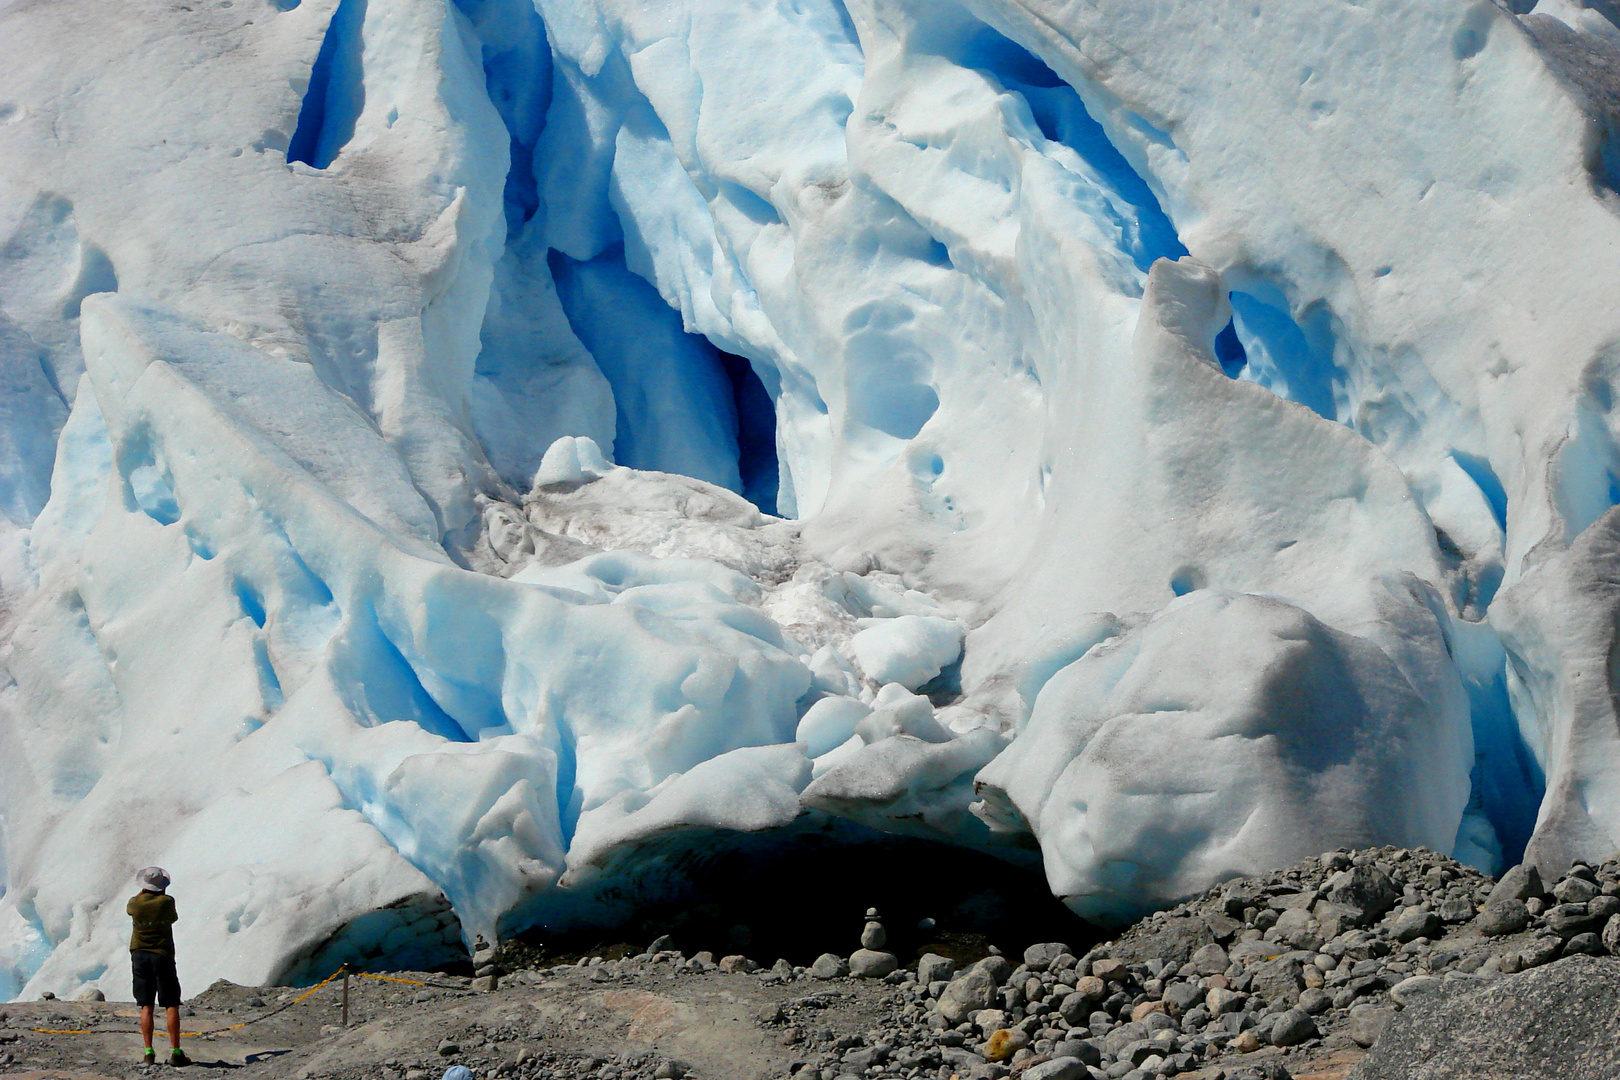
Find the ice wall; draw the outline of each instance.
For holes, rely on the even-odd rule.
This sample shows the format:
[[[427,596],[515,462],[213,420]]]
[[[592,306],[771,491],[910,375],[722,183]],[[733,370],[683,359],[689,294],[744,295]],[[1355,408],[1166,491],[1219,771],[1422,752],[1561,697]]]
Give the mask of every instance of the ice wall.
[[[1549,867],[1620,846],[1608,646],[1620,462],[1615,435],[1615,126],[1620,36],[1603,5],[1465,0],[1208,0],[248,0],[182,9],[151,0],[13,0],[0,14],[0,993],[125,992],[122,900],[139,865],[167,865],[186,921],[185,981],[300,979],[341,961],[436,963],[477,934],[578,917],[671,836],[792,829],[829,817],[1008,854],[1038,845],[1053,890],[1084,914],[1114,919],[1337,843],[1423,843],[1486,864],[1528,853]]]

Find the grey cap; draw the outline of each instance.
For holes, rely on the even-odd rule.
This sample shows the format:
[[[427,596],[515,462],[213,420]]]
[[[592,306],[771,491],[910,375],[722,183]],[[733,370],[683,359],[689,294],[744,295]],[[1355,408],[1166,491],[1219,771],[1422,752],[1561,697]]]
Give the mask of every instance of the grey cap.
[[[167,872],[160,867],[153,866],[140,870],[136,875],[138,883],[145,889],[156,892],[163,892],[169,886],[171,879]]]

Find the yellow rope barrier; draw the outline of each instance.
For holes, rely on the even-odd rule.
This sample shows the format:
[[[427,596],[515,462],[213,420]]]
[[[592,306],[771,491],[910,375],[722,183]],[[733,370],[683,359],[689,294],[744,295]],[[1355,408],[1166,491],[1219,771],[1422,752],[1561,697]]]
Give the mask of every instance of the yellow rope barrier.
[[[321,989],[345,973],[347,969],[345,964],[331,975],[296,998],[258,1017],[236,1024],[200,1032],[181,1032],[181,1038],[189,1037],[193,1038],[236,1030],[261,1021],[301,1003]],[[139,1034],[139,1031],[122,1029],[97,1031],[92,1030],[31,1028],[34,1033],[63,1035],[128,1034]],[[366,977],[383,978],[379,975]]]
[[[301,1003],[326,986],[345,974],[367,979],[417,986],[456,990],[462,988],[402,978],[361,972],[351,972],[344,964],[338,970],[293,1000],[257,1017],[232,1025],[199,1032],[181,1032],[181,1038],[193,1038],[233,1031],[261,1021]],[[32,1028],[33,1033],[60,1035],[139,1034],[139,1031],[121,1029],[93,1030]]]
[[[373,974],[356,972],[356,977],[426,987],[437,985],[420,981]],[[457,989],[448,987],[442,987],[448,989]]]

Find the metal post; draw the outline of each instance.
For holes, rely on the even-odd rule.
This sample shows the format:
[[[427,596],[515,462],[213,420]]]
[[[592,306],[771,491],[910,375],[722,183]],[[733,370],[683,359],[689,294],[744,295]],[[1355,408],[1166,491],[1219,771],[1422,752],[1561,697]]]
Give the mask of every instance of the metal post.
[[[342,1015],[341,1026],[346,1029],[349,1025],[350,985],[350,980],[349,975],[346,970],[344,973],[342,987]]]

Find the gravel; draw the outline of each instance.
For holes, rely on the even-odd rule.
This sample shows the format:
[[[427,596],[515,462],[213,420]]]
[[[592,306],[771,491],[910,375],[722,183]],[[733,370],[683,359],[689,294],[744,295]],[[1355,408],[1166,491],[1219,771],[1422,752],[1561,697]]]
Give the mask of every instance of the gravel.
[[[793,1080],[931,1080],[1171,1077],[1189,1073],[1228,1080],[1280,1080],[1317,1057],[1374,1047],[1406,1015],[1553,963],[1620,966],[1610,955],[1620,946],[1620,860],[1576,867],[1548,887],[1531,868],[1514,868],[1499,883],[1456,861],[1421,848],[1330,852],[1268,875],[1237,879],[1137,923],[1116,939],[1078,952],[1061,942],[1039,942],[1013,957],[992,954],[960,968],[948,957],[928,953],[912,962],[870,946],[884,939],[876,914],[851,929],[851,956],[824,954],[806,970],[781,960],[768,969],[745,956],[682,955],[667,946],[620,960],[589,958],[565,969],[523,970],[500,977],[501,990],[484,995],[438,990],[448,1001],[423,1004],[415,988],[391,990],[405,1008],[497,999],[512,986],[533,994],[563,973],[577,991],[634,1003],[638,988],[696,979],[734,988],[711,1000],[744,1002],[743,1024],[778,1047]],[[529,1033],[469,1025],[436,1031],[418,1057],[381,1071],[382,1080],[435,1080],[449,1062],[479,1064],[478,1080],[525,1080],[610,1075],[621,1080],[651,1080],[674,1069],[704,1080],[702,1071],[664,1055],[624,1050],[591,1064],[577,1047],[590,1034],[568,1015],[557,1021],[557,1036],[575,1039],[570,1051],[536,1049],[497,1068],[480,1065],[492,1044],[521,1049]]]

